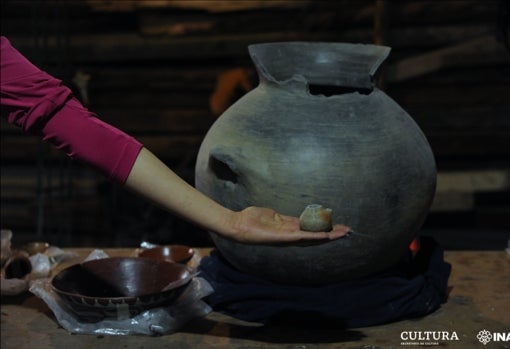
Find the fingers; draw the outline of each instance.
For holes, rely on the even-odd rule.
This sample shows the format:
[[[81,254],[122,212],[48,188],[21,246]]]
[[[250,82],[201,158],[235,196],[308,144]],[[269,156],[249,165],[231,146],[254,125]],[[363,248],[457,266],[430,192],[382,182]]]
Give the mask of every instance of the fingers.
[[[307,232],[305,231],[291,232],[287,234],[281,234],[277,237],[288,242],[303,242],[307,241],[328,240],[334,240],[338,239],[347,235],[351,230],[350,228],[344,225],[335,225],[332,231],[328,232]]]
[[[333,229],[329,232],[304,232],[306,235],[305,239],[313,239],[311,240],[325,239],[334,240],[342,237],[347,235],[351,231],[350,227],[343,225],[338,224],[333,226]]]
[[[353,230],[349,227],[345,225],[339,224],[335,224],[337,225],[334,225],[332,230],[331,233],[339,234],[343,234],[340,236],[343,236],[347,234]]]
[[[301,240],[335,240],[345,236],[349,234],[349,230],[345,231],[346,230],[334,230],[330,232],[315,232],[311,233],[307,232],[303,233],[300,233],[300,236]]]
[[[334,240],[345,236],[350,232],[350,229],[346,230],[334,230],[328,233],[328,237],[330,240]]]

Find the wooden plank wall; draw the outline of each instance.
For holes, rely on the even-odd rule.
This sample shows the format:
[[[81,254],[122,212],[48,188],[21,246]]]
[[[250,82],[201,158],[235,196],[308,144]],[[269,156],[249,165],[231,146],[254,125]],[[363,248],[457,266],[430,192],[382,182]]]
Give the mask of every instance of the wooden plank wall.
[[[432,145],[443,179],[453,172],[476,174],[483,177],[486,171],[495,171],[507,181],[489,191],[492,219],[481,219],[472,203],[463,208],[457,221],[448,216],[448,225],[489,224],[496,228],[509,227],[500,217],[508,212],[508,195],[510,158],[510,71],[508,41],[508,9],[505,1],[375,1],[369,0],[309,1],[205,1],[49,0],[45,1],[5,0],[2,4],[2,31],[20,51],[48,72],[64,80],[88,106],[103,119],[136,137],[185,178],[192,182],[195,156],[203,136],[222,109],[257,83],[246,47],[253,43],[291,40],[381,43],[394,48],[381,77],[381,86],[416,119]],[[164,239],[173,242],[179,240],[180,230],[195,230],[127,194],[86,167],[69,161],[33,136],[25,135],[1,119],[1,125],[2,227],[61,239],[61,244],[92,240],[112,244],[127,244],[130,235],[136,241],[143,237]],[[474,184],[454,197],[471,202],[478,190]],[[445,221],[432,216],[431,225],[441,226]],[[441,214],[450,210],[444,204],[437,206]],[[203,238],[202,232],[197,232],[198,240]]]

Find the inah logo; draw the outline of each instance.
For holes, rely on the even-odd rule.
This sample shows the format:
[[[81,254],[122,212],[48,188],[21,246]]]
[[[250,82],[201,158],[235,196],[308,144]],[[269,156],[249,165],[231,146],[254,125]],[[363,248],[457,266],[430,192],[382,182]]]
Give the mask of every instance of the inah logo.
[[[479,333],[477,334],[477,338],[484,346],[492,340],[492,334],[488,331],[484,329],[485,330],[479,331]]]
[[[484,329],[484,330],[479,331],[476,337],[483,345],[485,345],[491,341],[497,342],[502,341],[506,342],[510,341],[510,332],[506,333],[502,332],[494,332],[492,333]]]

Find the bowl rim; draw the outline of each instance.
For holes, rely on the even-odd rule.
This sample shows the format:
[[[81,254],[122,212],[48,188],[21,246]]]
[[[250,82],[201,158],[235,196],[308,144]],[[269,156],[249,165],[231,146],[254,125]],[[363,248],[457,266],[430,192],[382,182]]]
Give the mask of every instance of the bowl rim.
[[[195,249],[187,245],[177,244],[165,244],[167,245],[162,245],[156,246],[149,248],[142,248],[137,252],[137,256],[140,258],[158,259],[159,258],[156,258],[144,255],[146,252],[151,251],[162,250],[167,248],[171,248],[170,249],[174,247],[179,248],[186,249],[188,253],[188,257],[184,259],[176,261],[176,260],[171,259],[171,256],[167,256],[170,258],[164,258],[166,256],[162,255],[160,256],[164,259],[159,259],[160,260],[168,261],[172,262],[181,263],[190,259],[194,256],[195,252]]]

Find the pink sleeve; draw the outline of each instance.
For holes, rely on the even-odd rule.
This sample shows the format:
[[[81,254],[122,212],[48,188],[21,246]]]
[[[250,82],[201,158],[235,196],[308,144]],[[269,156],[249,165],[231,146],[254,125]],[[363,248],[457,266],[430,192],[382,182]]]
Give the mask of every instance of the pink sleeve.
[[[6,117],[9,122],[20,127],[25,131],[41,135],[42,137],[64,151],[72,158],[83,161],[97,168],[110,179],[120,183],[125,182],[142,147],[140,143],[130,136],[100,120],[73,97],[71,91],[58,80],[37,68],[11,46],[9,42],[5,37],[1,37],[0,104],[2,108],[2,117]]]

